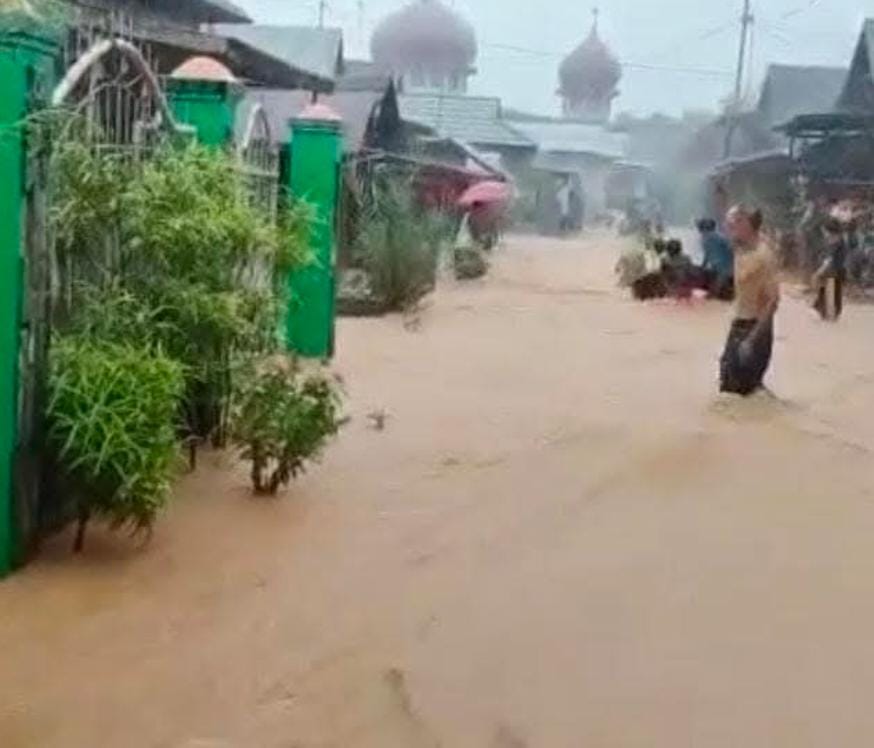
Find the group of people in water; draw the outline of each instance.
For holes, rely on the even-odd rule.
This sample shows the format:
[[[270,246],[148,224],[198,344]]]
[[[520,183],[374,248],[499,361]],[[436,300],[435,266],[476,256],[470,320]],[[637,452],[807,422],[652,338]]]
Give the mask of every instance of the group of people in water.
[[[657,230],[645,235],[643,249],[623,255],[617,268],[622,282],[631,288],[633,296],[640,300],[659,298],[689,299],[697,292],[713,299],[734,302],[734,313],[720,361],[720,391],[747,396],[763,388],[764,377],[771,363],[774,337],[774,320],[780,303],[779,264],[770,242],[764,235],[762,212],[737,204],[726,214],[723,233],[712,219],[703,219],[696,222],[701,242],[701,260],[696,265],[677,239],[664,239]],[[836,217],[823,224],[823,250],[811,283],[814,298],[813,306],[824,319],[837,320],[842,313],[847,253],[844,225]]]
[[[670,297],[681,299],[690,299],[696,290],[704,291],[708,297],[728,301],[734,298],[734,257],[729,241],[718,231],[716,222],[710,219],[701,219],[697,224],[701,239],[701,262],[697,265],[685,251],[681,240],[673,238],[665,239],[662,227],[653,229],[648,226],[644,234],[644,247],[622,256],[617,269],[624,285],[629,286],[635,299],[642,300]]]

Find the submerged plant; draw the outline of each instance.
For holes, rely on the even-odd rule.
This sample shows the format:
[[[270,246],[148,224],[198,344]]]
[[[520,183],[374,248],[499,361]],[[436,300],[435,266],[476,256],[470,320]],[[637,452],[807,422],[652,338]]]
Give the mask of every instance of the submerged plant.
[[[337,433],[342,424],[340,391],[337,382],[321,374],[303,374],[292,360],[274,358],[265,362],[250,374],[241,390],[234,422],[233,437],[243,457],[251,463],[251,477],[254,491],[261,495],[274,495],[304,470],[307,461],[317,458],[329,439]]]
[[[419,207],[410,184],[394,181],[386,181],[377,187],[372,203],[363,214],[358,242],[358,250],[362,266],[368,273],[373,294],[381,299],[388,310],[399,311],[409,308],[434,288],[441,246],[446,232],[446,223],[439,215]]]
[[[70,482],[75,499],[78,527],[74,549],[82,550],[87,524],[94,517],[105,519],[114,527],[127,527],[134,532],[148,531],[167,499],[178,453],[175,420],[184,385],[183,371],[180,365],[154,349],[133,344],[109,343],[82,336],[64,336],[54,340],[49,383],[48,436],[57,460]]]
[[[149,160],[136,164],[73,139],[56,149],[52,220],[60,302],[57,317],[66,329],[97,329],[105,340],[135,340],[156,345],[185,366],[184,424],[195,442],[210,439],[217,447],[225,444],[237,361],[277,349],[280,314],[287,303],[289,271],[309,261],[308,234],[313,212],[304,204],[294,203],[283,208],[275,221],[268,206],[255,205],[233,158],[222,151],[195,146],[159,149]]]

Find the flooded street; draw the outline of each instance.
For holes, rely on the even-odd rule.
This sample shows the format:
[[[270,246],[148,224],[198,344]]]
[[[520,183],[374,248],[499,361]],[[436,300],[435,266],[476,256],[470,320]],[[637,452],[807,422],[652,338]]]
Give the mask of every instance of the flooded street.
[[[0,745],[81,748],[98,746],[216,748],[616,748],[861,746],[874,743],[874,717],[868,704],[874,685],[874,307],[850,306],[839,325],[820,323],[790,290],[779,315],[771,397],[729,400],[716,394],[717,362],[731,311],[721,304],[632,303],[613,283],[618,240],[605,237],[565,241],[511,238],[483,283],[445,284],[415,318],[341,321],[336,367],[346,381],[353,420],[312,471],[277,502],[249,498],[245,470],[215,455],[179,484],[178,498],[147,546],[95,531],[82,558],[71,559],[66,536],[49,546],[39,561],[0,585]]]

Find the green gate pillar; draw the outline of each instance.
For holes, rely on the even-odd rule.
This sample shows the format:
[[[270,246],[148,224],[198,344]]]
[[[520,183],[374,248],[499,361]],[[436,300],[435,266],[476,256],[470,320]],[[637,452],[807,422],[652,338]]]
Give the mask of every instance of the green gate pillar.
[[[41,29],[25,19],[0,18],[0,577],[9,572],[19,556],[19,538],[17,530],[15,492],[15,459],[17,446],[18,398],[18,377],[20,356],[25,209],[27,197],[27,134],[24,120],[36,105],[47,103],[55,80],[56,38],[49,29]]]
[[[176,69],[167,82],[167,94],[171,109],[177,122],[191,126],[195,131],[197,142],[206,146],[224,147],[233,143],[236,111],[245,89],[234,77],[230,70],[221,63],[209,57],[192,57]]]
[[[341,120],[327,105],[315,104],[307,108],[291,125],[290,165],[287,185],[292,196],[312,204],[315,212],[315,222],[311,235],[312,264],[292,273],[289,281],[291,294],[286,320],[286,347],[302,356],[314,358],[328,358],[334,354],[336,224],[339,207],[340,166],[342,154]]]

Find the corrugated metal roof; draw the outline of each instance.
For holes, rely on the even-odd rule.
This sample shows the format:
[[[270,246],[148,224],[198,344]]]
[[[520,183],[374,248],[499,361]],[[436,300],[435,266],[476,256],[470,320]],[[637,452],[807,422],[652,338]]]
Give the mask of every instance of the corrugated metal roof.
[[[172,11],[182,9],[182,17],[201,24],[225,23],[235,24],[242,23],[251,23],[251,19],[246,11],[231,0],[67,0],[67,2],[80,8],[86,13],[86,17],[101,17],[106,11],[121,6],[138,5],[148,12],[136,15],[137,21],[135,28],[150,18],[172,27],[180,25]],[[19,4],[23,7],[28,7],[28,3],[22,0]],[[1,7],[9,0],[0,0]]]
[[[500,102],[498,98],[419,93],[399,95],[401,116],[406,121],[426,126],[442,137],[451,138],[467,144],[512,147],[533,147],[533,143],[522,134],[502,120]]]
[[[626,156],[627,135],[607,130],[602,126],[556,120],[550,122],[516,121],[513,126],[537,145],[540,151],[549,152],[589,154],[611,159],[620,159]]]
[[[328,105],[342,117],[342,126],[344,137],[344,147],[346,151],[357,151],[363,146],[368,124],[375,108],[385,95],[385,92],[355,91],[320,96],[319,101]],[[255,88],[247,90],[245,103],[248,108],[255,102],[261,103],[270,124],[271,136],[276,144],[286,142],[288,138],[289,122],[303,111],[311,101],[311,96],[308,92],[277,89]]]
[[[243,23],[250,23],[251,19],[245,10],[230,0],[196,0],[196,4],[213,9],[207,11],[207,16],[204,20],[208,22]]]
[[[343,43],[341,29],[327,28],[323,29],[310,27],[262,25],[258,24],[246,25],[237,25],[219,24],[216,28],[217,33],[250,45],[294,68],[304,71],[324,80],[334,82],[343,71]]]
[[[728,173],[738,169],[745,168],[750,169],[755,168],[767,170],[784,169],[791,169],[795,161],[784,150],[773,150],[753,154],[742,157],[726,159],[720,162],[712,169],[711,174],[716,176]]]
[[[848,68],[812,66],[798,66],[774,64],[769,66],[763,86],[757,109],[768,126],[772,127],[790,120],[798,115],[829,112],[833,111],[848,75]]]
[[[373,62],[351,59],[344,61],[343,76],[337,80],[337,90],[350,91],[385,91],[388,87],[392,80],[391,75],[382,71]]]
[[[874,19],[868,18],[863,23],[862,30],[854,50],[850,69],[835,108],[841,111],[859,113],[872,113],[872,78],[871,63],[874,59]]]
[[[874,61],[874,18],[866,18],[863,25],[862,35],[867,49],[869,65]]]

